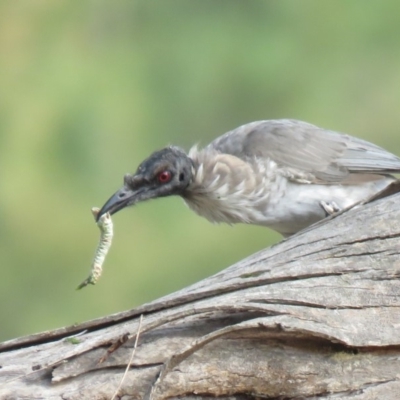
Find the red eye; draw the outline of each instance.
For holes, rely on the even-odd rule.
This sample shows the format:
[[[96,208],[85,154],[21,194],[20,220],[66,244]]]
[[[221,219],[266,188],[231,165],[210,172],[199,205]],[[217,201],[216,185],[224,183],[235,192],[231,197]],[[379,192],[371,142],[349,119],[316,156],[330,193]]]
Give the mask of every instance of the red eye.
[[[171,174],[170,172],[166,170],[167,171],[163,171],[158,174],[157,178],[160,183],[166,183],[170,181],[171,179]]]

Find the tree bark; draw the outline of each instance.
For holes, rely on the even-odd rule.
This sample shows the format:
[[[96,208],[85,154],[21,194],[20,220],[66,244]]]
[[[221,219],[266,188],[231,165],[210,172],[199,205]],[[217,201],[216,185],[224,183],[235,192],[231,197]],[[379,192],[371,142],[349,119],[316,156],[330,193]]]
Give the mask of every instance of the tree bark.
[[[284,399],[400,399],[400,193],[378,199],[325,220],[190,287],[135,309],[73,326],[0,343],[0,399],[110,399],[116,391],[131,357],[137,333],[138,344],[130,366],[116,398],[131,399],[207,399],[212,398],[244,400],[261,398]]]

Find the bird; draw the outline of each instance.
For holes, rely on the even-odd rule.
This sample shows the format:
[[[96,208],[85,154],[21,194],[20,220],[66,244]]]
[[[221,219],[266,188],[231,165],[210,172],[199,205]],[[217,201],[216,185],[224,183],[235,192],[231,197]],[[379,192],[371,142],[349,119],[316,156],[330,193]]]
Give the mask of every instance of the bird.
[[[370,142],[345,134],[321,128],[309,123],[292,119],[274,119],[247,123],[222,135],[203,148],[194,145],[187,153],[182,148],[171,145],[153,153],[139,165],[135,173],[124,175],[124,185],[102,206],[97,218],[108,212],[113,214],[124,208],[146,200],[173,195],[179,195],[193,211],[214,223],[241,223],[265,226],[278,232],[284,237],[290,236],[331,215],[356,205],[381,191],[397,179],[393,174],[400,173],[400,158]]]

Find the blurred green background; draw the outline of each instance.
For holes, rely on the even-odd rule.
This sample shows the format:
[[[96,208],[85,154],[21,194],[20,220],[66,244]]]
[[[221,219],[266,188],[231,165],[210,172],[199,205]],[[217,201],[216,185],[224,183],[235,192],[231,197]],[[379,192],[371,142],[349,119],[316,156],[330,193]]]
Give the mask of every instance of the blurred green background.
[[[63,326],[131,308],[194,283],[279,240],[279,236],[264,228],[245,226],[213,226],[187,209],[179,198],[169,198],[139,205],[114,216],[115,239],[99,284],[78,292],[74,289],[88,274],[99,234],[89,210],[93,206],[101,206],[122,183],[123,173],[134,171],[139,163],[153,151],[172,143],[188,148],[195,143],[206,144],[215,137],[241,124],[259,119],[296,118],[367,139],[400,154],[400,5],[398,1],[366,0],[217,0],[35,1],[10,0],[0,2],[0,303],[0,340]]]

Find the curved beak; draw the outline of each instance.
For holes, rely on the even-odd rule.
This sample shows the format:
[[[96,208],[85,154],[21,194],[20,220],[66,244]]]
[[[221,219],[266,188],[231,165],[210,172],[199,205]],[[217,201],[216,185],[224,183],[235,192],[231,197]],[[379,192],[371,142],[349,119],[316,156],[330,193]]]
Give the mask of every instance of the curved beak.
[[[133,190],[127,187],[123,187],[115,193],[103,206],[99,212],[97,216],[96,221],[98,221],[100,217],[104,214],[108,212],[108,213],[113,214],[122,209],[136,202],[137,198],[141,191],[142,190]]]

